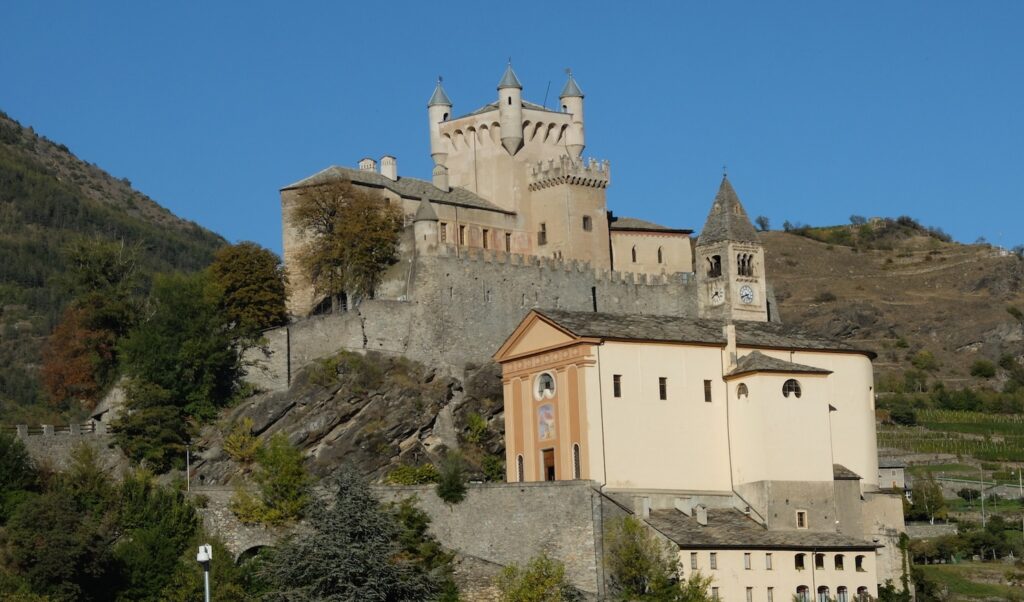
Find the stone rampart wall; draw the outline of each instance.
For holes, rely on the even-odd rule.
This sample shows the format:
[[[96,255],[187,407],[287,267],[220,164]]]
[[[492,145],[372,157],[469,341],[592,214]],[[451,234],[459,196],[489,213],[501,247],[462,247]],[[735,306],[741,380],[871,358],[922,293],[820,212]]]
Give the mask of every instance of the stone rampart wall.
[[[50,470],[63,471],[69,468],[80,445],[88,446],[96,452],[102,467],[115,475],[128,466],[128,461],[119,448],[113,446],[112,436],[105,433],[83,432],[79,434],[64,432],[54,432],[51,426],[44,434],[23,435],[19,432],[19,437],[29,454],[37,464]]]
[[[369,299],[350,311],[308,318],[265,333],[266,346],[245,353],[249,381],[267,391],[286,389],[290,376],[314,360],[342,350],[371,350],[399,354],[455,374],[461,373],[466,363],[485,363],[532,308],[569,309],[615,313],[696,316],[697,310],[695,283],[688,274],[656,276],[595,270],[586,263],[554,260],[482,250],[442,247],[436,255],[420,256],[411,268],[402,272],[409,278],[404,291],[395,290],[395,299]]]

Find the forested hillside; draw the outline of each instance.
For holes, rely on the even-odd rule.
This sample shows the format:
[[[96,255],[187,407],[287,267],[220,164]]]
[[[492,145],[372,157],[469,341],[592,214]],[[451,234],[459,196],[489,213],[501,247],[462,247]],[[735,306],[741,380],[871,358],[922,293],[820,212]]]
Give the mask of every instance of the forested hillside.
[[[145,287],[152,273],[178,270],[193,271],[210,264],[214,250],[225,243],[220,237],[194,223],[182,220],[133,188],[127,179],[118,180],[94,165],[76,158],[65,145],[53,143],[0,112],[0,413],[5,423],[28,419],[42,420],[47,411],[41,403],[38,369],[44,338],[50,333],[71,296],[68,282],[73,268],[67,252],[68,246],[84,240],[121,241],[127,247],[137,247],[139,279]]]

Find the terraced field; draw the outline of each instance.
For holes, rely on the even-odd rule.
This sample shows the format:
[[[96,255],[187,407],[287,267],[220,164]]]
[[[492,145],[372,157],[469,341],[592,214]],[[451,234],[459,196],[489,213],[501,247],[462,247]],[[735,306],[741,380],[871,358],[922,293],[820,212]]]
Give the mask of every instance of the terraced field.
[[[900,449],[920,453],[952,454],[961,457],[972,457],[979,460],[1003,462],[1024,462],[1024,415],[995,415],[976,412],[937,410],[922,410],[917,413],[918,427],[880,427],[878,434],[879,447]]]

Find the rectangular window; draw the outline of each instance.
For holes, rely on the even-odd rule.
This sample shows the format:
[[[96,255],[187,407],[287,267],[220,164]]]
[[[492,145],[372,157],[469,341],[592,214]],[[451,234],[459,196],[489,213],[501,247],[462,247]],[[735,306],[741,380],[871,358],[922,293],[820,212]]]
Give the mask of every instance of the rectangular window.
[[[698,569],[698,552],[690,552],[690,561],[691,569],[695,570]]]
[[[806,511],[798,510],[796,513],[796,527],[802,529],[807,528],[807,515]]]
[[[768,587],[767,590],[767,602],[774,602],[773,597],[774,592],[773,587]]]
[[[489,238],[490,240],[490,230],[486,229],[482,229],[482,244],[484,249],[489,249],[490,247]]]
[[[659,377],[659,396],[660,400],[667,400],[667,377]]]
[[[825,566],[825,555],[820,553],[815,554],[815,570],[824,570]]]
[[[583,230],[588,232],[592,231],[592,218],[589,216],[583,216],[582,220],[582,224]]]
[[[540,228],[538,234],[538,245],[543,246],[547,244],[547,238],[546,223],[541,223]]]
[[[466,245],[466,233],[465,229],[466,229],[465,225],[458,225],[458,245]]]
[[[704,398],[705,402],[712,402],[712,391],[711,387],[712,381],[708,380],[704,380]]]
[[[753,588],[751,587],[747,587],[746,590],[746,602],[753,602]]]
[[[751,553],[744,553],[744,566],[745,570],[751,570]]]
[[[834,559],[835,570],[840,571],[844,571],[844,556],[841,554],[837,554]]]
[[[444,243],[447,242],[447,228],[448,224],[443,222],[439,226],[440,242]]]
[[[719,592],[719,588],[717,587],[712,587],[712,599],[718,601],[716,600],[720,600]]]
[[[713,571],[717,569],[717,553],[715,552],[711,552],[710,555],[710,567]]]
[[[772,570],[772,554],[770,553],[766,553],[765,558],[765,566],[766,570]]]
[[[613,396],[616,398],[620,398],[622,393],[621,384],[622,376],[617,374],[613,376]]]
[[[511,252],[511,242],[512,234],[510,233],[505,233],[505,251],[507,252]]]

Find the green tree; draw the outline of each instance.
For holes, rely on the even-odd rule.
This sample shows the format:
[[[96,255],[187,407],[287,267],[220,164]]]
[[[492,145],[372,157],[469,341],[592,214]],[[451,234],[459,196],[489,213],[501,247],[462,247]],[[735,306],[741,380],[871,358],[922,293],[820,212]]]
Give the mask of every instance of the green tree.
[[[301,517],[309,500],[310,478],[304,467],[301,451],[289,444],[286,436],[282,433],[277,433],[256,454],[257,467],[252,477],[257,486],[258,497],[253,497],[246,489],[239,489],[232,501],[232,508],[242,521],[275,525],[289,522]]]
[[[760,231],[765,232],[769,230],[770,226],[770,222],[768,216],[759,215],[755,220],[756,225]]]
[[[502,602],[568,602],[582,599],[578,591],[569,584],[565,576],[565,568],[562,563],[549,557],[544,552],[530,560],[524,568],[514,564],[505,568],[499,576],[496,582]]]
[[[605,560],[608,571],[611,589],[616,599],[633,601],[640,600],[682,602],[702,602],[710,600],[707,590],[712,580],[695,573],[688,580],[680,582],[677,556],[674,550],[654,537],[642,522],[630,516],[608,522],[605,533],[606,556]]]
[[[926,519],[932,522],[937,518],[942,519],[946,518],[946,505],[941,486],[935,480],[932,474],[928,473],[927,478],[915,480],[913,500],[908,514],[908,518],[919,520]]]
[[[9,432],[0,432],[0,526],[4,523],[14,509],[26,496],[28,491],[35,489],[38,483],[37,475],[34,463],[21,440]]]
[[[193,602],[203,599],[204,590],[203,573],[196,561],[196,551],[199,545],[211,544],[213,553],[210,569],[213,581],[216,602],[245,602],[259,598],[260,586],[253,574],[255,560],[240,564],[235,563],[233,554],[226,548],[221,540],[200,530],[191,540],[177,560],[172,573],[168,577],[168,582],[159,593],[157,598],[162,602]]]
[[[448,504],[457,504],[464,499],[467,491],[465,470],[463,458],[456,452],[450,451],[442,462],[439,473],[436,488],[437,495]]]
[[[444,549],[436,539],[429,533],[430,517],[416,506],[416,497],[402,499],[398,504],[389,504],[386,508],[397,520],[401,530],[398,538],[405,558],[416,564],[432,578],[439,586],[438,601],[458,602],[458,590],[454,581],[452,562],[454,555]]]
[[[223,311],[228,322],[242,338],[257,335],[260,331],[285,324],[288,318],[285,304],[286,298],[286,279],[282,262],[277,255],[253,242],[242,242],[237,244],[223,247],[216,252],[214,261],[210,268],[215,283],[221,288]]]
[[[996,373],[996,367],[993,362],[986,360],[978,360],[973,362],[970,368],[970,374],[973,376],[986,379],[994,377]]]
[[[290,214],[291,221],[307,240],[299,254],[298,262],[316,293],[332,299],[332,309],[337,309],[336,300],[345,293],[354,305],[366,297],[372,295],[379,283],[383,270],[397,260],[399,236],[403,223],[403,216],[399,207],[387,203],[379,194],[352,185],[351,181],[341,180],[314,185],[301,190]]]
[[[171,468],[183,465],[186,447],[197,429],[182,408],[175,404],[171,393],[158,385],[140,380],[129,380],[126,386],[127,405],[130,411],[122,413],[111,425],[115,441],[128,457],[159,473],[165,472]]]
[[[404,555],[400,538],[402,529],[393,515],[382,508],[365,482],[346,469],[339,475],[334,504],[315,505],[309,522],[310,530],[299,536],[291,536],[270,557],[261,572],[270,587],[265,599],[274,602],[318,600],[351,600],[370,601],[427,600],[436,598],[441,586],[420,564]]]

